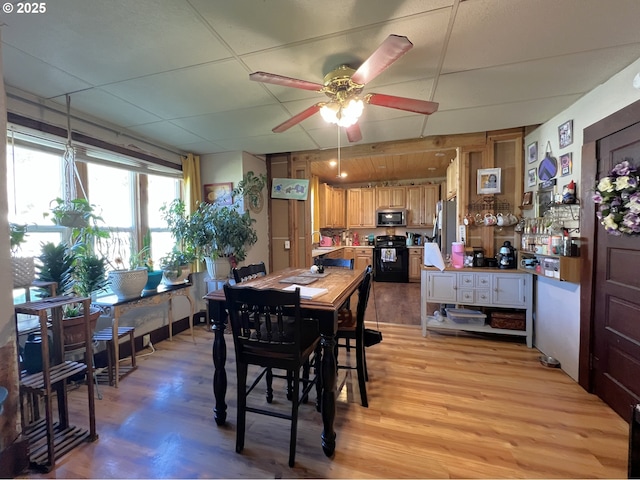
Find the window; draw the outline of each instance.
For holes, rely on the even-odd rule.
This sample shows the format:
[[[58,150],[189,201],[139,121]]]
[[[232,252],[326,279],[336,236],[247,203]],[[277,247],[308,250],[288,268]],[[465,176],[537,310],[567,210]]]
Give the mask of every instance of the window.
[[[111,233],[109,241],[99,249],[109,260],[113,269],[118,255],[128,267],[132,250],[131,245],[136,244],[136,250],[142,247],[141,232],[148,228],[151,234],[151,246],[154,265],[159,266],[159,259],[172,249],[174,242],[161,215],[160,207],[181,195],[180,171],[157,173],[160,167],[144,169],[140,161],[133,159],[129,161],[124,157],[102,151],[94,152],[85,147],[81,147],[77,149],[76,161],[83,188],[90,202],[98,207],[98,213]],[[9,221],[28,225],[27,241],[21,248],[20,254],[26,256],[39,256],[42,242],[58,243],[66,238],[69,229],[55,225],[42,215],[50,210],[52,200],[58,197],[65,198],[65,187],[63,168],[64,139],[56,141],[19,134],[10,131],[8,135],[7,156],[7,188],[9,200]],[[146,199],[143,205],[139,199]]]

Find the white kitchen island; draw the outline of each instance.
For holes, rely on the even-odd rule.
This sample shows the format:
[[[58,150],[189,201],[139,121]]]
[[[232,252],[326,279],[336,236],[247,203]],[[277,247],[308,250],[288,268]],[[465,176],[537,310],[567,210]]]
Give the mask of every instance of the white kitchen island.
[[[456,269],[448,266],[443,272],[436,268],[423,266],[421,272],[421,319],[424,336],[427,330],[454,330],[526,337],[526,344],[530,349],[533,345],[533,287],[532,274],[512,269],[484,268],[468,268]],[[494,328],[487,324],[483,325],[456,323],[445,317],[438,319],[433,317],[427,310],[427,303],[451,304],[460,306],[501,308],[522,310],[526,312],[525,330]]]

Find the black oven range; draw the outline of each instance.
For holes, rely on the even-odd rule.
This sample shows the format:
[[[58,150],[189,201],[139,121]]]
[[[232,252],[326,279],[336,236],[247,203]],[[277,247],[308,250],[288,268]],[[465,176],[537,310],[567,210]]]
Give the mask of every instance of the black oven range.
[[[374,248],[374,280],[380,282],[393,282],[408,283],[409,261],[409,253],[406,244],[406,237],[397,235],[382,235],[376,237]]]

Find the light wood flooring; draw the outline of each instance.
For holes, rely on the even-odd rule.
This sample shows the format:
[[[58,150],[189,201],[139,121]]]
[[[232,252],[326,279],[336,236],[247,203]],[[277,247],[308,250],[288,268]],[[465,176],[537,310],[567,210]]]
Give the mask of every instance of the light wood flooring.
[[[219,428],[213,420],[212,367],[211,348],[214,334],[203,324],[196,327],[196,346],[187,331],[155,346],[155,354],[139,358],[139,368],[122,381],[119,389],[100,385],[104,398],[96,401],[98,441],[81,445],[57,461],[57,469],[47,474],[26,471],[21,478],[484,478],[625,478],[627,473],[628,425],[598,398],[586,392],[561,370],[541,367],[537,350],[501,338],[430,333],[425,339],[418,324],[403,324],[402,314],[411,295],[403,295],[394,302],[380,302],[384,288],[374,284],[378,314],[384,342],[367,349],[369,409],[360,406],[356,377],[348,378],[337,405],[337,450],[333,458],[326,458],[320,446],[321,418],[314,408],[315,393],[308,404],[301,406],[295,468],[288,468],[288,421],[249,414],[244,453],[235,454],[235,363],[231,337],[227,335],[228,424]],[[71,422],[79,426],[85,420],[86,386],[71,392]],[[282,384],[278,387],[273,404],[288,410]],[[261,391],[252,396],[256,404],[266,404]],[[375,327],[375,317],[369,317],[369,326]]]

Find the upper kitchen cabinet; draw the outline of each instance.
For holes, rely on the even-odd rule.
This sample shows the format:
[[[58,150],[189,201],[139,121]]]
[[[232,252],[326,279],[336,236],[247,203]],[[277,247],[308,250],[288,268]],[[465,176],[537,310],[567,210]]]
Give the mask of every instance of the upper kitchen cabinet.
[[[345,228],[346,224],[346,214],[345,191],[341,188],[335,188],[327,184],[321,183],[318,188],[319,212],[320,212],[318,225],[319,229],[334,228]]]
[[[347,214],[347,228],[375,228],[375,188],[351,188],[346,191],[348,209]]]
[[[446,176],[446,186],[445,199],[449,200],[457,195],[458,187],[458,180],[459,176],[458,169],[458,159],[456,158],[452,160],[447,169]]]
[[[420,185],[406,187],[407,202],[406,205],[408,212],[407,223],[407,227],[429,228],[433,227],[436,208],[436,203],[440,197],[440,186],[436,184]]]
[[[377,204],[376,208],[387,208],[391,207],[400,208],[406,208],[406,187],[402,186],[393,186],[391,187],[376,187],[376,194]]]

